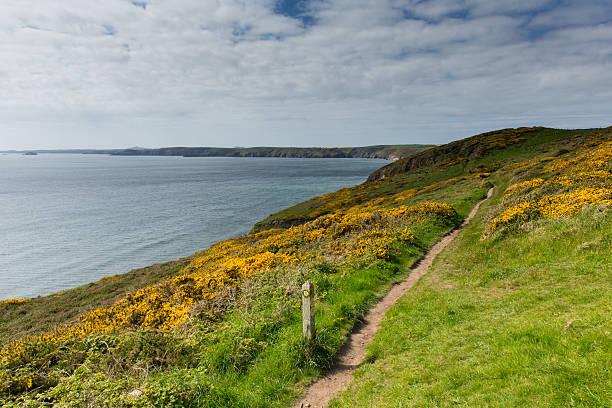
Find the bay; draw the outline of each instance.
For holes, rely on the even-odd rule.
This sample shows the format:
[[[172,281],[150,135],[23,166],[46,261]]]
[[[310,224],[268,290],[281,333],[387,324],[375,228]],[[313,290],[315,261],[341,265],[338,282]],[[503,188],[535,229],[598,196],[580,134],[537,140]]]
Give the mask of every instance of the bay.
[[[309,198],[363,182],[371,172],[389,162],[384,160],[364,159],[212,158],[152,157],[121,157],[100,155],[50,154],[26,155],[0,155],[0,299],[31,297],[48,294],[94,281],[106,276],[127,272],[132,269],[189,255],[206,248],[215,242],[249,232],[254,223],[275,212]]]

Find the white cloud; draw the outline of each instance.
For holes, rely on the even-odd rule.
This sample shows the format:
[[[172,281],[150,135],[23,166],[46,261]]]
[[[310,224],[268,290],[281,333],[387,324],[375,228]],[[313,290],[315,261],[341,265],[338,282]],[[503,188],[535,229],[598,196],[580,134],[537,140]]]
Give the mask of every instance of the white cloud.
[[[555,8],[550,1],[430,0],[330,0],[310,3],[317,24],[306,28],[296,19],[274,13],[274,0],[153,0],[143,9],[126,0],[89,1],[77,0],[9,0],[0,2],[0,148],[35,146],[220,145],[276,144],[287,145],[441,142],[491,128],[535,124],[566,126],[597,126],[605,124],[611,107],[612,11],[600,4],[567,2]]]

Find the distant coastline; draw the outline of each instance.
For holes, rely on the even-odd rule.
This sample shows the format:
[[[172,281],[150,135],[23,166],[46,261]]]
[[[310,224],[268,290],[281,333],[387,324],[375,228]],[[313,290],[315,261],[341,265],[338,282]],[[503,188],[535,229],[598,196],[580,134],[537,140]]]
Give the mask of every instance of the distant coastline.
[[[0,151],[0,153],[10,153],[23,154],[27,153],[102,154],[120,156],[168,156],[191,157],[271,157],[294,158],[366,158],[396,160],[436,146],[432,145],[408,144],[410,145],[382,145],[359,147],[335,147],[331,148],[311,147],[252,147],[246,148],[240,147],[230,148],[208,147],[168,147],[151,149],[145,148],[113,149],[82,149],[26,150],[20,151],[16,150]]]

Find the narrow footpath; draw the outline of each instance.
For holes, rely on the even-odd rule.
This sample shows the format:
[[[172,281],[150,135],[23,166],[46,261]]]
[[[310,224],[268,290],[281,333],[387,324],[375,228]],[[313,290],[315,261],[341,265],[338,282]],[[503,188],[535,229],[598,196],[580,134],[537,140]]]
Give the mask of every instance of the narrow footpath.
[[[387,310],[395,304],[400,297],[413,287],[416,282],[429,270],[435,258],[457,235],[464,226],[474,217],[482,203],[492,195],[493,187],[487,192],[487,197],[476,204],[462,224],[444,237],[429,250],[422,260],[413,266],[409,275],[406,279],[393,287],[380,302],[375,305],[365,316],[363,322],[348,336],[347,340],[339,352],[337,362],[328,374],[312,383],[308,388],[305,397],[293,408],[325,408],[336,394],[346,389],[352,378],[353,371],[361,365],[365,356],[366,350],[378,330],[383,317]]]

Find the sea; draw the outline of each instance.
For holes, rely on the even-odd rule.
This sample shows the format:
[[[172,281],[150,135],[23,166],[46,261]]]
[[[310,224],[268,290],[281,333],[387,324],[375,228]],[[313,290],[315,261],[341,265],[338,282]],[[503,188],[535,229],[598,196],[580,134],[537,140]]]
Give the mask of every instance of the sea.
[[[0,299],[42,296],[98,280],[106,276],[128,272],[132,269],[184,257],[209,247],[214,242],[248,233],[254,223],[277,211],[310,198],[363,182],[371,172],[388,163],[384,160],[364,159],[216,158],[151,157],[72,154],[41,154],[34,156],[3,154],[0,158]]]

